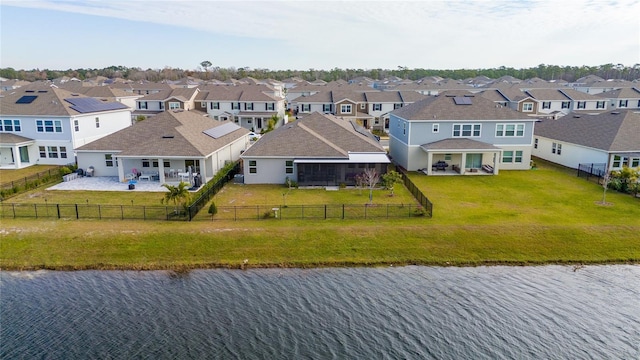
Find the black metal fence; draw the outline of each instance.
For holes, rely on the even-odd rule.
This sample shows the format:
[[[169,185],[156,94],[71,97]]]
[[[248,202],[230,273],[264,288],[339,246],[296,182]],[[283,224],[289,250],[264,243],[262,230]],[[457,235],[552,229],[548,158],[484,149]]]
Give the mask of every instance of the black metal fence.
[[[326,204],[324,205],[290,205],[286,206],[280,205],[236,206],[227,206],[217,207],[217,214],[214,216],[197,218],[197,220],[231,220],[235,221],[244,220],[264,220],[275,219],[279,220],[294,219],[364,219],[387,218],[416,217],[427,216],[422,205],[412,204]]]
[[[411,180],[407,175],[406,170],[400,167],[397,167],[397,170],[402,174],[405,187],[409,190],[423,208],[426,216],[431,217],[433,216],[433,204]]]
[[[593,181],[599,183],[601,179],[605,176],[607,172],[605,163],[581,163],[578,167],[577,176],[584,179]]]
[[[31,204],[0,203],[0,218],[73,219],[86,219],[99,220],[118,219],[123,220],[127,219],[150,220],[174,220],[183,221],[188,220],[187,212],[179,207],[169,206],[107,205],[81,204]]]
[[[211,199],[215,194],[223,188],[225,184],[233,179],[235,175],[240,172],[240,163],[238,162],[232,167],[216,181],[212,184],[206,184],[204,191],[200,192],[198,197],[190,205],[187,210],[188,216],[188,220],[191,221],[196,215]]]

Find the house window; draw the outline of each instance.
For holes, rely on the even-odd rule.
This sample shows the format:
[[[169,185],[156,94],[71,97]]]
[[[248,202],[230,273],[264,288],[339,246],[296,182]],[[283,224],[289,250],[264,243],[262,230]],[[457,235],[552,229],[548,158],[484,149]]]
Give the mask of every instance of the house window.
[[[21,130],[21,124],[20,120],[2,120],[4,121],[0,121],[0,131],[9,132],[20,132]]]
[[[213,110],[215,109],[219,109],[220,107],[220,103],[218,102],[211,102],[210,108]]]
[[[569,109],[570,107],[570,102],[568,101],[563,101],[561,107],[563,109]]]
[[[615,168],[620,168],[626,161],[627,160],[626,157],[623,157],[619,155],[614,155],[614,158],[612,167]]]
[[[444,159],[446,161],[448,161],[452,160],[452,155],[450,154],[445,154]]]
[[[626,108],[628,105],[628,100],[620,100],[619,103],[619,107],[622,108]]]
[[[62,128],[61,121],[59,120],[36,120],[37,133],[38,132],[53,132],[60,133],[62,132]]]
[[[275,103],[266,103],[266,110],[269,111],[273,111],[275,108]]]
[[[366,103],[361,103],[360,105],[360,109],[362,110],[366,109]]]
[[[439,124],[432,124],[432,133],[439,133]]]
[[[310,112],[310,104],[302,104],[302,112]]]
[[[382,104],[373,104],[373,111],[381,111],[382,109]]]
[[[326,113],[330,113],[331,111],[332,105],[330,104],[323,104],[323,112]]]
[[[176,109],[180,109],[180,103],[178,102],[169,102],[169,109],[172,110]]]
[[[56,146],[49,146],[47,147],[48,151],[48,157],[51,158],[58,158],[58,150]]]
[[[62,146],[59,148],[60,154],[60,158],[67,158],[67,154],[66,147]]]
[[[515,151],[515,163],[522,163],[523,153],[523,151]]]
[[[513,151],[504,151],[503,153],[502,162],[505,163],[512,163],[513,161]]]
[[[138,102],[138,108],[141,109],[147,109],[148,107],[148,103],[146,102]]]
[[[453,129],[453,137],[479,137],[481,133],[481,124],[454,124]]]
[[[637,107],[640,108],[640,100],[638,100],[638,102]]]
[[[164,110],[164,102],[159,102],[159,108],[160,110]]]
[[[350,104],[342,104],[341,107],[341,113],[351,113],[352,111],[352,105]]]
[[[79,120],[75,119],[74,122],[74,129],[77,133],[79,130]]]
[[[636,167],[640,166],[640,158],[632,158],[631,161],[631,167],[635,168]]]
[[[112,154],[105,154],[105,163],[107,167],[113,167],[113,159]]]
[[[201,108],[206,108],[206,102],[201,102]]]
[[[394,110],[397,109],[401,108],[402,107],[402,103],[395,103],[394,106]]]
[[[244,104],[245,110],[253,110],[253,103],[246,103]]]
[[[542,109],[550,109],[551,107],[551,103],[550,101],[548,102],[543,102],[542,105]]]
[[[46,150],[45,146],[39,146],[39,154],[40,158],[46,158]]]
[[[533,110],[533,103],[523,103],[523,108],[522,106],[523,112],[532,112]]]
[[[150,160],[148,159],[142,159],[142,167],[146,168],[150,167]]]
[[[257,161],[255,160],[250,160],[249,163],[249,173],[252,174],[256,174],[257,172]]]
[[[95,124],[96,128],[99,128],[100,126],[100,122],[99,117],[96,117],[95,120]]]
[[[152,162],[152,166],[155,168],[156,168],[160,165],[159,164],[158,160],[153,160]]]
[[[596,109],[604,109],[605,107],[605,101],[598,101],[596,105]]]
[[[553,143],[552,146],[552,153],[554,154],[561,155],[562,147],[562,145],[558,143]]]
[[[287,160],[285,166],[285,170],[286,174],[293,174],[293,161],[291,160]]]
[[[170,165],[170,161],[164,161],[163,163],[163,167],[168,168],[172,167]]]
[[[524,137],[524,130],[525,124],[496,124],[496,137]]]
[[[581,101],[583,102],[578,102],[577,105],[577,109],[585,109],[586,107],[586,101]]]
[[[238,103],[233,102],[235,103],[232,103],[232,110],[240,110],[240,105],[239,101]]]
[[[535,138],[534,141],[534,149],[537,149],[538,147],[538,142],[539,142],[538,138]]]
[[[403,135],[406,135],[406,122],[403,122]]]

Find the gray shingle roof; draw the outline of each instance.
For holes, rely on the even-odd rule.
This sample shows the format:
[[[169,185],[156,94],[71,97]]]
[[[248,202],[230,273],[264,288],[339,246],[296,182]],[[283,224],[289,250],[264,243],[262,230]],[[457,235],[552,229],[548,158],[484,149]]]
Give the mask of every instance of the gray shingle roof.
[[[2,132],[4,133],[0,133],[0,144],[2,144],[13,145],[31,141],[35,141],[32,139],[12,133],[6,133]]]
[[[612,111],[596,115],[582,114],[576,117],[571,113],[557,120],[545,120],[535,124],[535,135],[570,143],[608,151],[620,151],[633,152],[640,151],[640,114],[629,111]]]
[[[220,122],[190,111],[167,111],[122,130],[78,148],[78,151],[120,151],[118,155],[127,156],[140,156],[144,157],[161,156],[206,156],[249,133],[247,129],[241,128],[217,139],[210,137],[202,132],[228,122]]]
[[[273,131],[266,134],[243,154],[243,157],[284,157],[307,158],[348,158],[348,152],[360,152],[385,153],[385,151],[377,141],[356,131],[352,123],[330,115],[324,115],[316,112],[303,118],[280,127]]]
[[[526,91],[526,93],[537,100],[544,101],[549,101],[553,100],[560,101],[568,101],[571,99],[562,92],[557,89],[531,89]]]
[[[473,97],[470,93],[458,91],[459,92],[447,92],[437,96],[432,96],[394,111],[391,113],[406,120],[431,120],[435,119],[444,120],[484,120],[533,119],[527,115],[508,108],[496,104],[492,101],[477,95]],[[466,96],[471,98],[471,105],[456,105],[454,96]]]

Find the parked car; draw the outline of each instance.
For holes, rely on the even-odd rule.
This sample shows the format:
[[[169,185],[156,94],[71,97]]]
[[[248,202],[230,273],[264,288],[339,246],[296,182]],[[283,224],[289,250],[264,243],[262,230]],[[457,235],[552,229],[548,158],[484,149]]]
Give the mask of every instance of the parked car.
[[[255,140],[253,141],[260,139],[261,135],[254,132],[250,132],[249,135],[250,140]]]

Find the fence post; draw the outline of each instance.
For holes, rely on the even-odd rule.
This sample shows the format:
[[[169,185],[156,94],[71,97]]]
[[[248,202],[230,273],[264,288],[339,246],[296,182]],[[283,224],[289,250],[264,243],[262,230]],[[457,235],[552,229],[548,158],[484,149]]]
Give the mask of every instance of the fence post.
[[[57,216],[59,220],[61,218],[60,209],[60,204],[56,204],[57,212]]]
[[[364,218],[367,219],[367,211],[368,207],[366,203],[364,206]]]
[[[146,206],[143,206],[143,220],[147,221],[146,220]]]
[[[327,206],[325,203],[324,208],[324,218],[326,221],[327,217]]]
[[[98,205],[99,220],[101,220],[101,205]]]
[[[37,208],[37,204],[34,203],[35,216],[36,220],[38,217]]]
[[[75,204],[76,219],[79,219],[78,206],[78,204]]]
[[[345,217],[345,206],[346,205],[342,204],[342,218],[344,221]]]
[[[259,211],[259,205],[257,205],[256,208],[257,214],[256,212],[257,216],[257,220],[260,220]]]
[[[237,221],[237,206],[234,206],[234,221]]]
[[[123,211],[123,205],[120,205],[121,211],[121,220],[125,219],[124,218]]]

